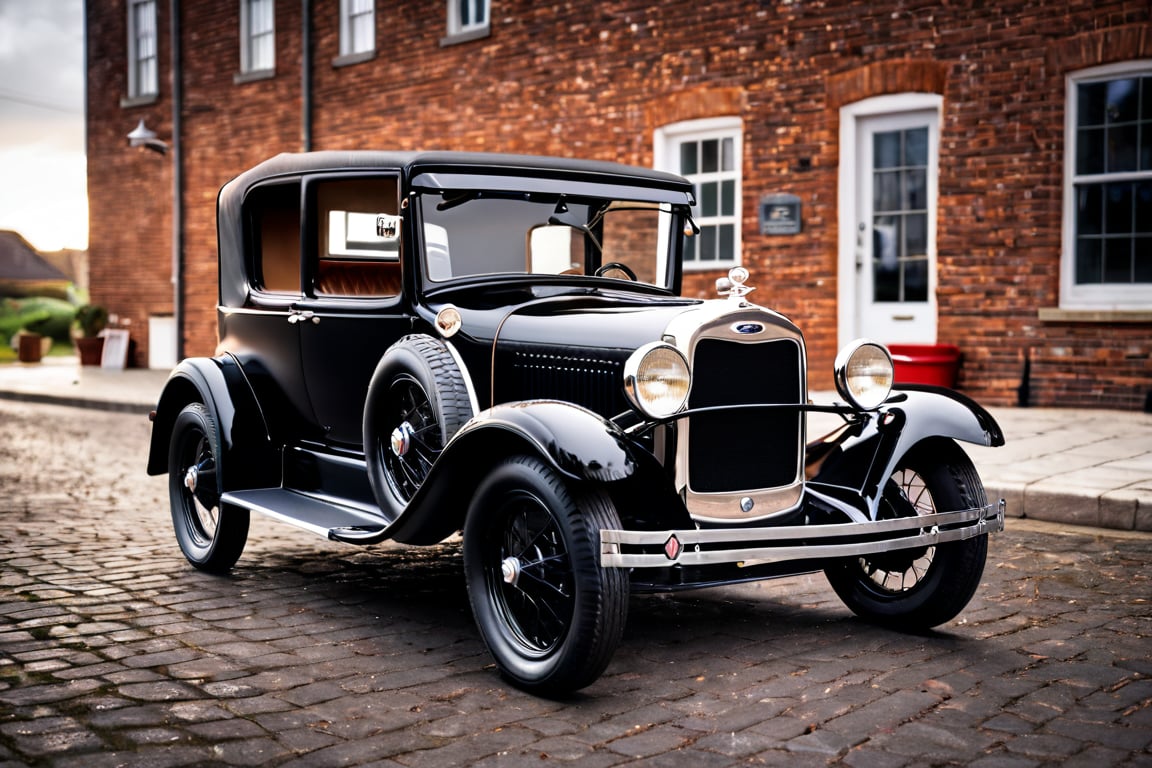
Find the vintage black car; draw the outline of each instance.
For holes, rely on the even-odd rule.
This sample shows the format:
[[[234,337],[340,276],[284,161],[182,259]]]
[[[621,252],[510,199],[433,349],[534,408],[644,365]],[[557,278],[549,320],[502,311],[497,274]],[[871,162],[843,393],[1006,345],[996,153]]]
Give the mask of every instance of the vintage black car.
[[[842,402],[809,403],[804,337],[790,319],[749,301],[749,275],[740,267],[718,282],[718,299],[680,298],[684,249],[706,255],[719,232],[694,222],[695,189],[678,175],[608,163],[509,155],[363,152],[280,155],[235,178],[219,192],[219,347],[215,357],[186,359],[173,371],[155,411],[148,472],[168,475],[175,535],[188,561],[207,572],[226,572],[242,554],[252,510],[348,544],[434,544],[461,533],[465,576],[479,632],[505,678],[528,690],[555,695],[589,685],[605,670],[621,638],[631,592],[671,591],[821,571],[850,609],[864,618],[911,631],[953,619],[970,600],[982,575],[989,532],[1003,529],[1003,503],[988,503],[979,477],[957,441],[1000,446],[1003,433],[985,409],[942,388],[892,386],[892,359],[884,346],[861,340],[842,350],[833,371]],[[839,414],[832,433],[806,443],[808,415]]]

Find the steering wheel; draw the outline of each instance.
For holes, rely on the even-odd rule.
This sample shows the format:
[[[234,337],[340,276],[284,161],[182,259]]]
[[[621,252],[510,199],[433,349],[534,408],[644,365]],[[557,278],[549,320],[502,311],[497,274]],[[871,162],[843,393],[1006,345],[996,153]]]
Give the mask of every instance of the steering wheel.
[[[635,272],[625,264],[618,262],[610,262],[600,266],[594,271],[595,276],[612,278],[617,279],[626,279],[632,281],[638,281]]]

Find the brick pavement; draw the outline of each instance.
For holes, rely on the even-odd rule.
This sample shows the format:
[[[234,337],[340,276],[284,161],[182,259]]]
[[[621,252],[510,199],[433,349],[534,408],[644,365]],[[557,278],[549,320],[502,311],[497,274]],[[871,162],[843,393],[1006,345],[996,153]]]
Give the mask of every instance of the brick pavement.
[[[144,478],[142,470],[147,424],[135,416],[0,401],[0,713],[0,765],[66,766],[284,765],[289,766],[616,765],[703,766],[772,765],[921,766],[1152,765],[1152,537],[1010,520],[1008,531],[992,540],[985,582],[965,613],[936,633],[904,636],[854,620],[818,575],[668,596],[634,597],[624,643],[604,677],[584,692],[560,702],[531,697],[502,683],[471,624],[457,546],[356,548],[327,542],[254,516],[249,546],[232,577],[211,577],[186,566],[172,536],[163,478]]]

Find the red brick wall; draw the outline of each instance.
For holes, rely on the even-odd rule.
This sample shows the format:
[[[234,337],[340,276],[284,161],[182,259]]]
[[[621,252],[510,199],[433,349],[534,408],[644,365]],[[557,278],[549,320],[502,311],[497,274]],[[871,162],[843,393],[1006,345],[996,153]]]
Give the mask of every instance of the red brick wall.
[[[337,68],[337,0],[314,0],[314,148],[457,149],[561,154],[652,165],[653,130],[679,120],[736,115],[744,119],[743,256],[758,289],[752,298],[793,316],[807,332],[813,387],[826,388],[837,343],[837,188],[839,107],[865,97],[908,90],[942,94],[938,245],[939,340],[960,345],[964,358],[959,386],[986,403],[1015,403],[1028,359],[1031,403],[1141,408],[1152,385],[1152,324],[1041,322],[1038,310],[1058,306],[1065,73],[1111,61],[1152,58],[1152,15],[1147,0],[1007,0],[994,4],[910,4],[901,0],[830,0],[824,3],[688,2],[543,3],[493,0],[491,36],[443,48],[444,4],[409,0],[377,4],[378,55],[370,61]],[[215,194],[223,181],[266,156],[301,149],[300,2],[277,2],[275,78],[235,85],[238,62],[238,2],[182,1],[185,63],[186,354],[210,354],[215,344]],[[148,313],[170,309],[170,160],[127,150],[123,138],[141,116],[167,140],[171,123],[170,84],[162,76],[160,101],[147,107],[120,108],[124,85],[124,0],[89,2],[89,147],[93,296],[132,321],[138,339]],[[803,199],[803,234],[765,237],[758,233],[758,200],[770,192],[792,192]],[[684,293],[710,296],[716,273],[689,274]],[[167,2],[160,2],[162,72],[168,72]]]

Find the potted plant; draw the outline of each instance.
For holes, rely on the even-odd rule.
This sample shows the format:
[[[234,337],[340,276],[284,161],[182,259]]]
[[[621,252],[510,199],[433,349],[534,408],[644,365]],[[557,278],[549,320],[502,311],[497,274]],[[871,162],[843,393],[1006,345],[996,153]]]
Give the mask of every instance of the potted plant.
[[[82,306],[76,311],[75,324],[77,331],[75,341],[81,365],[100,365],[104,340],[99,334],[106,328],[108,321],[108,310],[102,306],[89,304]]]

